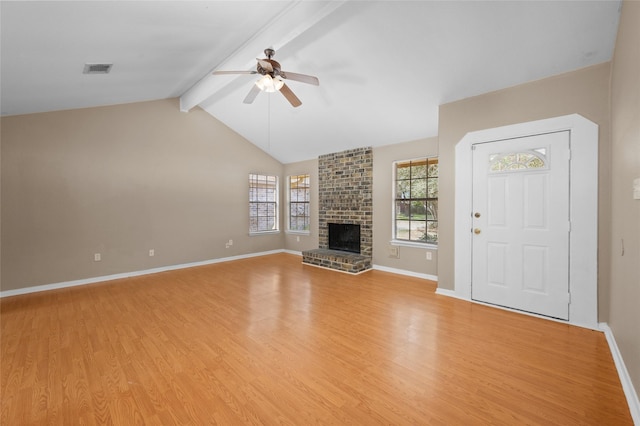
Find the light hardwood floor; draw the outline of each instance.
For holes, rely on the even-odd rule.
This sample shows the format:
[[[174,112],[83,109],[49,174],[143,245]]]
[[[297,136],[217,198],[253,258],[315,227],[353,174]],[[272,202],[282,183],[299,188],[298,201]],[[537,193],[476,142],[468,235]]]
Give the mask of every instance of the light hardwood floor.
[[[299,257],[285,253],[65,289],[1,299],[1,425],[58,424],[170,425],[175,424],[400,425],[545,424],[631,425],[632,421],[605,338],[602,333],[436,295],[433,282],[373,270],[357,276],[302,265]]]

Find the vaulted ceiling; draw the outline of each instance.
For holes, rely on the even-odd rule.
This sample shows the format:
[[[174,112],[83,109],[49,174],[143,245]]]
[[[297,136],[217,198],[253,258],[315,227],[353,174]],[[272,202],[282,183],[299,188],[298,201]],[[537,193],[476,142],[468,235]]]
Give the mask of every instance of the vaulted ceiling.
[[[438,105],[607,61],[612,57],[619,16],[620,1],[476,1],[87,1],[1,2],[1,106],[2,116],[81,108],[180,97],[182,111],[200,107],[283,163],[312,159],[319,155],[358,147],[386,145],[438,135]],[[293,81],[286,82],[303,103],[294,109],[280,93],[260,93],[252,104],[242,103],[258,76],[254,75],[211,75],[212,70],[253,70],[266,47],[273,47],[283,70],[318,76],[319,87]],[[84,63],[113,63],[110,74],[83,75]]]

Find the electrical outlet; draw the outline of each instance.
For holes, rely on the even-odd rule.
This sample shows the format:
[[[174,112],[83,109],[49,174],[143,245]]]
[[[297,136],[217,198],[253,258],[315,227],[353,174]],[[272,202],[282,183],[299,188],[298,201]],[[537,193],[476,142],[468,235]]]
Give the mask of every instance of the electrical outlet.
[[[296,242],[300,242],[300,236],[296,236]]]
[[[389,257],[395,258],[399,258],[399,246],[390,245],[388,249],[389,249]]]
[[[432,260],[432,253],[431,251],[427,251],[426,254],[426,260]]]
[[[94,261],[99,262],[97,261],[101,261],[101,254],[99,253],[95,253],[94,256]]]
[[[149,256],[151,257],[155,256],[155,251],[154,249],[150,249],[149,252]]]
[[[228,244],[230,246],[234,245],[233,244],[233,240],[231,239],[229,239]]]

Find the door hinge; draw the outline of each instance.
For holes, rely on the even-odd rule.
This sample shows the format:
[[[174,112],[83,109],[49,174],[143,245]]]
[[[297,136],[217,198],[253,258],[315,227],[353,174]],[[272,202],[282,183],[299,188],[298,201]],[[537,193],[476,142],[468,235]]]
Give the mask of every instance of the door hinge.
[[[568,221],[567,224],[567,231],[570,232],[571,232],[572,228],[571,221]]]
[[[567,303],[570,304],[571,304],[571,293],[568,293],[567,298],[568,296],[568,300]]]

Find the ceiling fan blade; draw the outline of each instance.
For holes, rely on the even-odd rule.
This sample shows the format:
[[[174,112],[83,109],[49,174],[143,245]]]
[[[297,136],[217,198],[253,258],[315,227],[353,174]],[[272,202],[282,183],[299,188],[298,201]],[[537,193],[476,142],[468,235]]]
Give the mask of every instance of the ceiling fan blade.
[[[212,74],[215,75],[220,75],[239,74],[255,74],[258,72],[256,71],[213,71]]]
[[[282,84],[284,85],[281,87],[280,91],[291,104],[293,107],[297,107],[301,105],[302,103],[286,84]]]
[[[249,104],[253,103],[253,102],[257,96],[261,91],[261,89],[255,84],[253,84],[252,87],[242,103]]]
[[[281,71],[280,76],[285,79],[297,81],[318,86],[319,85],[319,81],[317,77],[308,75]]]
[[[256,58],[256,59],[261,67],[265,70],[270,73],[274,71],[273,65],[272,64],[270,60],[266,59],[262,59]]]

